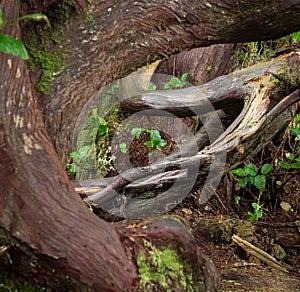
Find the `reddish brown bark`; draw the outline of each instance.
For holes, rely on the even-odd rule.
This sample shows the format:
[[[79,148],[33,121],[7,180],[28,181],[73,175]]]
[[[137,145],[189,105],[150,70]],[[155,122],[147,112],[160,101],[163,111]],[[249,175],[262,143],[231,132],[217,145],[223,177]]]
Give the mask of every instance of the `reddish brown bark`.
[[[77,290],[85,286],[90,287],[98,291],[122,291],[129,290],[136,285],[137,281],[136,267],[128,257],[117,233],[108,223],[98,220],[96,216],[89,212],[69,184],[67,176],[62,168],[41,120],[41,114],[37,107],[37,101],[31,90],[31,86],[25,62],[19,58],[0,53],[1,98],[0,103],[1,128],[0,135],[1,139],[0,148],[1,157],[0,164],[0,175],[1,179],[0,190],[0,221],[1,229],[9,233],[19,245],[21,249],[30,248],[31,254],[38,253],[40,259],[44,256],[55,274],[66,275],[70,277],[69,289]],[[13,19],[18,16],[19,8],[19,3],[15,1],[2,1],[4,15]],[[18,27],[6,29],[5,33],[20,38],[20,31]],[[41,278],[47,274],[41,275],[41,271],[36,272]],[[10,249],[13,243],[8,243]]]
[[[15,251],[16,245],[12,246],[13,240],[29,258],[35,255],[42,264],[51,266],[51,272],[37,269],[36,274],[47,279],[46,284],[57,288],[56,283],[49,281],[52,273],[62,277],[67,289],[77,291],[87,286],[97,291],[125,291],[134,290],[137,286],[138,277],[136,267],[120,239],[122,233],[89,212],[74,192],[59,161],[65,162],[70,149],[72,130],[76,119],[82,107],[97,90],[107,83],[125,75],[148,62],[190,48],[220,42],[245,41],[276,37],[299,29],[300,6],[298,1],[266,1],[262,11],[261,1],[195,1],[191,0],[185,6],[176,1],[169,1],[162,5],[160,1],[102,1],[98,0],[89,9],[97,21],[95,30],[92,23],[85,22],[81,19],[76,19],[71,23],[64,40],[70,53],[68,65],[64,73],[57,77],[52,94],[43,98],[47,129],[59,155],[55,151],[43,124],[42,116],[37,104],[37,98],[32,90],[26,64],[21,59],[0,53],[0,181],[0,218],[1,232],[12,240],[6,243],[8,251]],[[19,16],[20,1],[1,0],[1,6],[7,20],[11,21]],[[20,39],[22,34],[17,26],[7,28],[4,32]]]
[[[64,44],[72,53],[68,65],[63,74],[56,78],[52,94],[43,98],[47,129],[62,162],[66,162],[67,156],[71,150],[72,133],[76,119],[85,103],[104,85],[127,75],[138,68],[157,60],[187,49],[209,45],[215,43],[232,43],[275,38],[296,31],[300,29],[300,5],[298,0],[280,1],[267,0],[262,7],[261,0],[251,1],[200,1],[190,0],[184,3],[179,1],[171,0],[162,5],[160,1],[132,0],[124,2],[104,1],[98,0],[87,10],[97,22],[83,22],[79,20],[73,21],[64,36]]]
[[[177,54],[163,61],[159,64],[155,73],[166,74],[180,78],[184,73],[188,73],[188,81],[194,85],[205,83],[221,75],[228,74],[232,69],[235,61],[237,57],[237,53],[240,49],[240,45],[230,44],[220,44],[207,47],[194,49]]]

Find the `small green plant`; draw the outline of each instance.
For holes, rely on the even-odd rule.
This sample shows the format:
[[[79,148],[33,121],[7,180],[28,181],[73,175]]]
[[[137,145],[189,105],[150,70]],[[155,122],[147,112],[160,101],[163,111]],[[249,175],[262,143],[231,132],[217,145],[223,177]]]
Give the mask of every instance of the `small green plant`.
[[[154,148],[160,150],[162,150],[167,144],[167,143],[161,136],[159,131],[154,129],[148,129],[148,130],[141,128],[133,128],[131,132],[131,134],[134,138],[138,139],[140,136],[142,132],[148,132],[150,135],[150,141],[145,142],[144,144],[150,148]]]
[[[126,143],[121,143],[119,146],[122,153],[127,153],[128,151]]]
[[[257,167],[254,163],[249,163],[243,168],[239,168],[232,170],[232,173],[238,176],[238,181],[237,179],[238,185],[242,188],[246,188],[248,184],[255,186],[259,190],[259,194],[257,200],[257,202],[253,202],[252,205],[254,212],[247,212],[250,220],[254,220],[256,221],[263,216],[263,211],[262,206],[260,203],[261,196],[266,187],[266,175],[270,173],[273,168],[271,164],[267,163],[261,166],[260,174]],[[234,200],[238,203],[240,198]]]
[[[184,73],[181,77],[180,79],[176,77],[171,77],[169,81],[163,86],[163,90],[177,89],[180,88],[184,87],[186,83],[186,78],[187,80],[188,73]]]
[[[98,114],[97,108],[93,108],[91,112],[91,116],[89,120],[88,121],[89,125],[92,126],[92,137],[93,141],[96,141],[97,137],[97,135],[109,137],[108,130],[107,122]]]
[[[300,31],[296,32],[294,32],[291,36],[291,41],[292,43],[299,42],[300,40]]]
[[[300,169],[300,142],[299,144],[300,138],[300,114],[295,115],[295,125],[290,127],[289,128],[291,132],[295,137],[295,139],[294,143],[291,148],[292,148],[292,152],[287,154],[286,157],[287,157],[287,161],[282,160],[278,162],[278,165],[282,168],[286,170],[295,169]]]
[[[150,148],[161,150],[167,145],[167,143],[161,136],[159,131],[154,129],[134,128],[133,128],[131,132],[131,136],[135,139],[138,139],[143,132],[146,132],[150,134],[150,141],[146,141],[144,144]],[[127,153],[128,149],[126,143],[121,143],[119,146],[122,153]],[[153,153],[154,152],[150,152],[149,155],[152,155]]]
[[[168,82],[165,83],[162,89],[165,90],[169,90],[183,88],[186,84],[186,80],[188,76],[188,73],[184,73],[181,77],[180,79],[174,76],[170,78]],[[154,91],[156,90],[156,86],[154,83],[150,82],[148,86],[148,90],[150,91]]]
[[[262,206],[264,205],[259,204],[259,199],[257,202],[253,202],[252,205],[252,206],[254,210],[253,212],[249,211],[247,212],[247,216],[248,215],[250,220],[254,221],[258,221],[263,215],[263,211]]]
[[[68,171],[70,175],[75,175],[77,171],[77,168],[80,167],[84,169],[88,169],[94,166],[93,165],[89,160],[90,160],[91,152],[92,151],[91,146],[84,146],[77,151],[75,151],[70,153],[70,157],[72,158],[72,162],[70,163],[69,161],[68,166]]]
[[[5,34],[0,34],[0,51],[4,52],[5,53],[20,57],[25,60],[29,60],[29,55],[23,43],[20,41],[12,37]],[[28,19],[36,21],[45,21],[50,27],[50,23],[48,19],[44,14],[37,13],[35,14],[31,14],[20,17],[13,21],[10,25],[15,25],[20,21],[26,19]],[[0,30],[8,25],[4,20],[4,17],[2,9],[0,7]]]
[[[68,171],[70,175],[75,175],[78,170],[78,166],[85,170],[90,169],[94,167],[94,163],[92,161],[92,156],[94,149],[94,147],[86,145],[86,146],[81,147],[76,151],[70,153],[70,157],[73,161],[68,163]],[[91,115],[88,121],[89,126],[91,126],[91,133],[92,141],[96,142],[98,136],[104,136],[108,137],[108,129],[107,122],[103,118],[99,116],[96,108],[91,110]],[[104,168],[106,169],[108,163],[111,163],[110,159],[106,159],[106,155],[105,158],[100,161],[105,164]]]

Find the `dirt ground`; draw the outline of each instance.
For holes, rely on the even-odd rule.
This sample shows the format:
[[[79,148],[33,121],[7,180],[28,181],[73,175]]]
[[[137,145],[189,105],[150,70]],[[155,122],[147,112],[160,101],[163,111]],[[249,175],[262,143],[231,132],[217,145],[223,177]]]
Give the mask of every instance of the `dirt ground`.
[[[292,292],[300,291],[300,237],[298,227],[294,226],[292,221],[281,221],[289,218],[282,215],[280,222],[273,222],[271,217],[264,218],[264,222],[253,222],[244,218],[242,219],[235,213],[230,211],[219,201],[220,197],[213,197],[207,205],[195,207],[194,203],[191,203],[196,197],[189,199],[174,211],[175,214],[184,217],[188,222],[191,227],[200,249],[202,251],[211,258],[219,271],[222,284],[222,291],[231,291]],[[284,248],[286,254],[282,260],[276,259],[288,268],[290,272],[282,272],[271,267],[253,257],[249,257],[237,244],[233,243],[231,238],[233,234],[237,234],[246,240],[270,254],[272,254],[272,247],[278,243],[287,245]]]

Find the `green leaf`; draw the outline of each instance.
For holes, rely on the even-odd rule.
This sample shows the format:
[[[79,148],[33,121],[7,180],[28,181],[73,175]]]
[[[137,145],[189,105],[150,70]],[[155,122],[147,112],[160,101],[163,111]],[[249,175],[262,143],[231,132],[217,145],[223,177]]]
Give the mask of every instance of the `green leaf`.
[[[152,141],[148,141],[143,144],[151,148],[155,146],[154,145]]]
[[[184,73],[181,77],[181,81],[186,81],[187,77],[188,77],[188,73]]]
[[[77,166],[74,164],[69,165],[70,167],[68,171],[70,175],[75,175],[77,168],[76,170]]]
[[[232,173],[237,175],[240,176],[246,176],[245,170],[242,168],[238,168],[236,169],[235,169],[231,171]]]
[[[298,139],[299,138],[300,140],[300,129],[297,127],[292,126],[291,128],[290,126],[290,131],[291,129],[292,133],[296,135]]]
[[[289,164],[283,161],[279,161],[278,164],[281,168],[288,169],[289,169]]]
[[[1,29],[4,25],[4,22],[3,13],[2,9],[0,7],[0,27]]]
[[[267,174],[272,171],[273,168],[271,164],[266,163],[266,164],[263,165],[261,171],[261,173],[265,175],[266,174]]]
[[[258,170],[257,166],[251,163],[250,163],[244,167],[245,172],[246,174],[254,177],[256,174],[257,176]]]
[[[241,197],[239,196],[234,196],[234,200],[236,204],[239,204]]]
[[[151,141],[152,145],[152,147],[154,147],[160,150],[167,145],[167,142],[163,139],[162,139],[159,131],[157,130],[148,130],[148,131],[150,134]]]
[[[258,203],[254,202],[251,204],[254,210],[256,211],[260,209],[260,205]]]
[[[238,180],[238,185],[243,188],[245,188],[247,185],[248,181],[248,177],[240,177]]]
[[[159,131],[157,130],[148,130],[149,134],[150,132],[150,137],[152,141],[158,141],[162,139]]]
[[[47,16],[43,14],[39,13],[34,13],[36,14],[29,14],[21,17],[16,20],[16,22],[26,19],[28,19],[36,21],[45,21],[50,28],[51,26],[50,22]]]
[[[150,82],[148,86],[148,91],[155,91],[156,89],[156,85],[154,83]]]
[[[29,59],[29,56],[27,51],[23,43],[16,39],[4,34],[0,34],[0,51],[4,52],[5,53],[11,54],[15,56],[18,56],[25,60]]]
[[[131,136],[132,136],[137,139],[139,138],[141,134],[144,130],[143,128],[133,128],[131,132]]]
[[[98,128],[99,135],[102,136],[106,135],[108,138],[108,128],[107,126],[102,124],[102,126],[101,124]]]
[[[291,40],[292,42],[299,41],[300,39],[300,31],[296,32],[294,32],[291,36]]]
[[[299,169],[300,167],[300,163],[293,163],[292,162],[291,167],[295,169]]]
[[[265,189],[266,183],[266,179],[265,175],[258,175],[254,177],[254,181],[253,184],[261,191]]]
[[[295,157],[294,154],[290,153],[287,155],[287,158],[290,160],[294,160]]]
[[[120,143],[122,144],[119,144],[120,149],[122,153],[127,153],[128,149],[127,150],[127,145],[124,143]]]
[[[295,161],[300,162],[300,158],[295,158]]]

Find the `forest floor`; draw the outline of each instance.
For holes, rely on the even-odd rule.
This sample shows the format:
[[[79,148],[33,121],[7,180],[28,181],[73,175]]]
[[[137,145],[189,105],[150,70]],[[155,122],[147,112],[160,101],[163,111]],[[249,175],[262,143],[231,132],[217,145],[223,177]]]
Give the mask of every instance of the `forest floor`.
[[[220,273],[223,291],[272,291],[276,292],[285,291],[295,292],[300,290],[300,189],[299,185],[300,175],[295,173],[287,182],[283,188],[272,189],[273,192],[279,191],[280,193],[273,197],[268,190],[263,198],[264,208],[264,216],[257,221],[250,221],[247,214],[255,197],[251,197],[254,192],[252,188],[252,194],[238,187],[236,180],[228,175],[224,177],[215,193],[207,203],[199,205],[199,196],[201,196],[201,189],[195,191],[191,194],[179,205],[168,214],[177,215],[185,219],[191,228],[201,250],[212,259]],[[232,241],[232,235],[238,235],[275,258],[290,272],[284,272],[277,270],[262,262],[255,257],[249,255]],[[150,134],[145,132],[137,139],[133,139],[129,149],[130,163],[135,166],[146,166],[154,159],[160,159],[149,156],[149,148],[144,143],[150,140]],[[166,156],[177,147],[171,137],[162,132],[161,136],[168,143],[162,155]],[[284,209],[279,202],[289,202],[290,208]],[[268,146],[263,152],[259,154],[259,159],[268,152]],[[237,195],[241,197],[239,204],[235,203],[234,199]],[[160,150],[154,149],[154,155],[159,154]]]
[[[252,203],[257,201],[258,191],[254,186],[245,189],[238,186],[236,177],[231,174],[224,176],[213,196],[204,204],[199,204],[199,199],[201,195],[201,189],[195,190],[188,196],[174,209],[167,214],[181,216],[190,227],[201,251],[211,258],[219,271],[223,291],[260,291],[269,292],[274,291],[300,292],[300,184],[299,186],[300,176],[298,169],[288,172],[277,167],[267,179],[267,185],[260,202],[263,206],[263,216],[257,221],[251,221],[246,213],[252,210]],[[127,146],[126,155],[119,149],[113,149],[117,164],[122,169],[139,166],[145,166],[172,153],[178,146],[171,136],[161,131],[161,137],[166,143],[162,150],[144,145],[151,140],[151,134],[147,131],[142,131],[138,137],[132,139]],[[298,143],[288,130],[268,145],[250,161],[245,161],[243,165],[250,162],[256,164],[260,170],[262,164],[268,162],[274,165],[274,161],[282,159],[287,152],[293,150],[290,146]],[[287,271],[283,272],[273,268],[255,257],[248,254],[232,240],[232,235],[237,235],[275,258]],[[183,121],[191,129],[195,129],[194,121],[188,119]],[[106,176],[114,176],[119,173],[113,169],[108,172]],[[117,148],[122,143],[122,139],[114,142]],[[168,129],[172,126],[167,124]],[[234,200],[238,197],[239,201]]]
[[[272,216],[264,217],[261,221],[257,222],[250,221],[244,216],[240,217],[234,212],[228,210],[225,206],[220,203],[221,197],[213,196],[207,204],[199,207],[194,203],[192,198],[186,200],[181,207],[177,207],[171,214],[179,215],[187,220],[192,229],[200,250],[211,258],[220,274],[222,285],[222,291],[230,291],[293,292],[300,291],[300,237],[298,229],[294,224],[290,217],[282,215],[280,220],[274,221]],[[232,238],[232,234],[237,234],[249,242],[277,258],[279,262],[288,267],[289,271],[288,273],[277,270],[260,261],[256,258],[245,253],[237,244],[233,243]],[[274,246],[278,245],[282,247],[286,254],[281,256],[274,251]],[[299,191],[296,195],[300,196]]]

